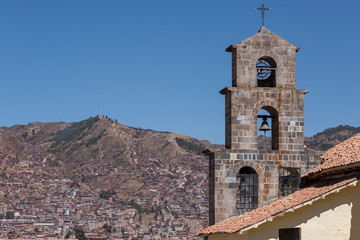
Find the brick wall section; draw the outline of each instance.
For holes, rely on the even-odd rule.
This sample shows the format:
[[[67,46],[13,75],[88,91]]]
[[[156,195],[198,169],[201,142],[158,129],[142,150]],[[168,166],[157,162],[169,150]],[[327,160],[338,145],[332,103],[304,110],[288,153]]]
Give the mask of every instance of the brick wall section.
[[[256,170],[258,177],[258,197],[259,205],[265,202],[272,200],[277,199],[279,195],[279,187],[278,183],[280,167],[294,167],[300,170],[301,175],[313,168],[319,165],[320,156],[312,152],[304,151],[294,151],[280,150],[276,151],[258,150],[234,150],[224,149],[217,151],[207,151],[210,159],[210,178],[209,176],[210,184],[209,194],[210,196],[209,202],[210,210],[209,208],[210,225],[233,216],[237,215],[236,206],[236,176],[241,167],[245,166],[249,166]]]
[[[253,88],[247,89],[243,88],[227,87],[219,92],[225,95],[225,146],[229,149],[246,149],[257,150],[257,118],[258,112],[262,107],[269,106],[277,110],[279,117],[278,119],[279,123],[279,150],[304,150],[304,95],[308,90],[268,88]]]
[[[232,53],[232,86],[237,87],[252,88],[257,87],[256,76],[256,63],[259,58],[266,56],[273,58],[277,64],[277,88],[289,88],[296,89],[296,52],[300,49],[279,36],[271,32],[263,26],[259,32],[251,37],[231,46],[225,50]]]

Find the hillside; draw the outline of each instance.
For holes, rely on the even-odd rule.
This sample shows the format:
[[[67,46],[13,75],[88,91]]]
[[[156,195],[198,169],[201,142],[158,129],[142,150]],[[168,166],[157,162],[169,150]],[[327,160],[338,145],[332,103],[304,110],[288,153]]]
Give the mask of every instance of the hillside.
[[[93,117],[83,121],[72,123],[31,123],[27,125],[17,125],[7,128],[0,128],[0,178],[2,183],[8,183],[0,185],[0,208],[5,204],[10,204],[8,209],[14,212],[18,211],[18,206],[22,206],[24,216],[33,215],[34,202],[38,199],[44,199],[37,206],[38,214],[53,212],[52,219],[60,219],[70,221],[74,225],[86,228],[90,221],[99,222],[101,226],[106,222],[114,224],[119,222],[118,212],[108,215],[108,211],[118,209],[133,211],[131,220],[135,225],[129,224],[121,225],[131,237],[138,231],[146,231],[148,225],[158,219],[159,224],[151,228],[154,233],[170,234],[176,227],[169,219],[187,219],[188,223],[180,223],[184,236],[188,235],[190,226],[196,227],[194,231],[207,222],[207,158],[200,153],[206,148],[216,146],[205,140],[201,141],[185,135],[129,127],[118,123],[109,118]],[[76,205],[70,209],[74,214],[65,215],[58,213],[62,208],[58,205],[65,201],[71,201]],[[76,189],[79,198],[71,199],[69,189]],[[50,209],[44,209],[43,201],[48,197],[49,196]],[[1,192],[3,197],[1,202]]]
[[[95,233],[104,238],[110,237],[131,236],[140,239],[145,235],[184,237],[188,239],[198,239],[187,237],[207,225],[208,213],[208,160],[201,152],[206,148],[223,148],[204,140],[198,140],[186,135],[130,127],[121,124],[107,117],[95,116],[80,122],[68,123],[61,122],[49,123],[33,123],[0,128],[0,219],[17,212],[21,218],[31,222],[54,222],[61,227],[61,231],[51,227],[21,228],[17,226],[13,229],[8,225],[8,231],[1,231],[0,237],[9,237],[11,232],[21,231],[22,235],[11,235],[11,237],[36,237],[41,233],[47,237],[57,237],[62,236],[75,226],[79,227],[89,234]],[[345,126],[333,127],[306,139],[306,144],[309,148],[323,151],[359,132],[360,128]],[[269,143],[267,137],[259,137],[259,144],[265,146]],[[114,226],[109,229],[102,226]]]
[[[94,184],[100,181],[102,186],[110,189],[115,187],[114,177],[122,182],[124,175],[145,171],[138,160],[144,157],[170,163],[181,156],[190,154],[203,157],[201,153],[206,147],[214,147],[209,141],[200,141],[188,136],[166,132],[160,132],[130,127],[114,122],[111,118],[93,117],[83,121],[72,123],[31,123],[27,125],[16,125],[12,127],[0,129],[1,144],[0,149],[1,158],[9,161],[3,161],[3,164],[20,159],[25,160],[41,160],[49,163],[53,168],[60,171],[67,177],[75,181]],[[178,162],[177,164],[196,168],[197,162]],[[110,174],[115,170],[123,172],[122,174]],[[98,173],[95,178],[90,172]]]

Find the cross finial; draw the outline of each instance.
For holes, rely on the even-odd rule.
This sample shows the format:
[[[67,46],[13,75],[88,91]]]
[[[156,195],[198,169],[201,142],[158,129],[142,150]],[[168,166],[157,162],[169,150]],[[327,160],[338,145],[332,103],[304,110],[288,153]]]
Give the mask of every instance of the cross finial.
[[[262,12],[262,26],[264,26],[264,20],[265,14],[265,10],[271,10],[271,8],[265,8],[264,2],[262,2],[262,6],[254,9],[259,10],[263,11]]]

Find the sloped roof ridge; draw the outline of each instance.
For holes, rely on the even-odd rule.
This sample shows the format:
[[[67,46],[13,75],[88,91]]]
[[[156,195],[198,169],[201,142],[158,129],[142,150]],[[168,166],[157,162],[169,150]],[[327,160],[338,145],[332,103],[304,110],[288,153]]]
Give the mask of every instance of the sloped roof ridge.
[[[300,48],[291,43],[287,40],[278,35],[266,28],[267,27],[262,26],[259,31],[255,34],[235,44],[230,45],[226,50],[227,52],[231,52],[231,49],[235,47],[240,45],[245,44],[249,41],[254,38],[256,38],[257,35],[270,35],[275,36],[282,41],[286,42],[287,44],[287,46],[291,46],[297,49],[296,50],[297,52]]]

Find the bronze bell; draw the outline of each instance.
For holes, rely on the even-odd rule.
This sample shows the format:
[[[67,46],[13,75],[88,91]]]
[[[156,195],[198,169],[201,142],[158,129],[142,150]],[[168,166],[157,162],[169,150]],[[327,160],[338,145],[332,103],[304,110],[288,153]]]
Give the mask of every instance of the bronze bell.
[[[263,119],[260,129],[259,127],[259,131],[263,131],[265,135],[266,131],[267,131],[271,130],[271,129],[268,124],[267,119],[266,117],[263,117]]]

